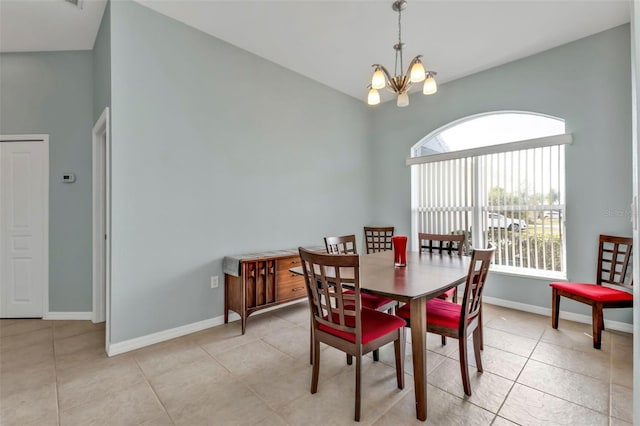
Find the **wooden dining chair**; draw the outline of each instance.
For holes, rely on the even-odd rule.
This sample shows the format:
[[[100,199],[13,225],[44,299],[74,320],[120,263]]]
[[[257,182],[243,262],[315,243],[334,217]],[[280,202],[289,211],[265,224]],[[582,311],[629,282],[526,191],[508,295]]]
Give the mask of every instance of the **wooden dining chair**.
[[[465,240],[465,236],[462,234],[444,234],[418,233],[419,251],[421,254],[427,251],[432,254],[435,251],[440,254],[445,254],[461,256]],[[439,296],[442,299],[449,299],[456,304],[457,302],[458,287],[453,287]],[[446,337],[442,335],[442,344],[446,345]]]
[[[325,237],[324,240],[327,253],[332,254],[357,254],[356,241],[355,235],[351,234],[352,235],[337,236],[333,236]]]
[[[481,356],[481,340],[480,317],[482,302],[482,293],[495,247],[491,246],[487,249],[475,249],[472,254],[464,290],[462,305],[438,298],[432,299],[427,302],[427,332],[433,333],[452,338],[458,339],[461,375],[465,394],[471,396],[471,387],[469,377],[467,358],[467,344],[468,338],[472,333],[476,365],[479,372],[483,371]],[[410,327],[410,304],[406,304],[397,310],[397,315],[404,319]]]
[[[312,252],[300,247],[299,252],[303,268],[307,293],[311,310],[313,333],[313,368],[311,386],[311,394],[317,393],[321,351],[320,346],[321,342],[340,350],[356,359],[355,376],[355,421],[359,421],[361,413],[361,372],[363,355],[391,342],[394,342],[397,385],[399,389],[404,389],[404,356],[405,346],[404,333],[405,321],[396,316],[365,307],[361,304],[361,297],[359,275],[359,257],[355,255],[334,255]],[[354,290],[347,293],[345,285]]]
[[[391,238],[394,234],[394,226],[386,227],[368,227],[364,226],[364,231],[366,247],[366,254],[392,250],[392,245]]]
[[[324,238],[326,250],[328,254],[357,254],[356,238],[355,235],[344,235],[346,236],[330,237],[326,237]],[[392,299],[364,292],[362,294],[362,301],[363,305],[369,308],[392,313],[397,305],[397,302]],[[374,357],[377,358],[377,353],[374,353]],[[353,292],[350,290],[345,290],[348,292]]]
[[[604,235],[599,236],[599,250],[596,279],[596,283],[558,282],[549,283],[552,288],[552,328],[558,329],[560,297],[566,297],[592,306],[592,323],[593,345],[595,349],[601,349],[601,335],[604,328],[603,309],[610,308],[628,308],[633,307],[633,293],[610,287],[615,286],[632,290],[633,283],[627,272],[632,253],[633,238]]]
[[[439,253],[456,254],[461,257],[465,241],[465,234],[442,234],[422,233],[418,233],[418,237],[420,249],[421,252],[426,251],[433,252],[434,250]]]
[[[328,237],[324,238],[326,250],[328,254],[357,254],[356,239],[355,235],[344,235],[346,236]],[[381,296],[368,293],[362,292],[361,297],[363,306],[368,308],[390,313],[393,314],[397,305],[395,300]],[[373,355],[374,361],[379,361],[379,350],[374,350]],[[348,293],[353,293],[353,290],[344,290]],[[348,356],[348,363],[351,364],[352,360]]]
[[[435,251],[440,254],[457,254],[457,256],[462,256],[462,252],[465,241],[465,235],[461,234],[442,234],[418,233],[418,237],[420,253],[427,251],[431,253]],[[450,299],[455,302],[457,301],[457,287],[454,287],[441,295],[440,297],[446,299]]]

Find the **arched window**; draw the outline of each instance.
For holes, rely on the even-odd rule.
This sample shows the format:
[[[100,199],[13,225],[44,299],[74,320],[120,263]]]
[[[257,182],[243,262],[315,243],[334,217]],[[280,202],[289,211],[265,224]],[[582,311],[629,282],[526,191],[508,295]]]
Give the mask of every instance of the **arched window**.
[[[565,134],[564,120],[546,115],[527,112],[507,111],[481,114],[461,119],[440,128],[426,136],[413,146],[407,164],[412,166],[412,219],[413,236],[419,232],[442,233],[465,233],[469,246],[483,247],[491,241],[497,248],[494,260],[495,268],[514,272],[557,277],[565,277],[565,242],[564,145],[572,141],[571,135]]]

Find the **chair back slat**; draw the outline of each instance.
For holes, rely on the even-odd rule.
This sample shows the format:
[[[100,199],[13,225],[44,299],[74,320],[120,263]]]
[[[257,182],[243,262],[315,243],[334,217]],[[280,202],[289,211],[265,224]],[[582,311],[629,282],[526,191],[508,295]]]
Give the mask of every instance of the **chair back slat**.
[[[484,286],[491,262],[495,247],[492,245],[487,249],[474,249],[472,255],[467,276],[462,303],[462,313],[459,327],[461,335],[468,322],[477,317],[480,313]]]
[[[312,252],[300,247],[299,252],[302,263],[309,302],[312,308],[314,330],[319,324],[356,335],[356,342],[361,342],[361,322],[360,318],[361,306],[359,279],[359,256],[351,254],[323,254]],[[354,289],[353,293],[345,293],[345,289]]]
[[[458,256],[461,256],[465,240],[465,235],[461,234],[442,234],[420,233],[419,232],[418,237],[420,253],[427,250],[432,253],[435,250],[442,254],[444,252],[448,252],[450,254],[457,252]]]
[[[599,243],[598,266],[596,284],[600,285],[604,284],[615,285],[631,288],[633,284],[629,268],[629,263],[632,257],[632,251],[633,239],[628,237],[620,237],[604,235],[600,235]]]
[[[349,235],[330,237],[325,237],[324,240],[327,253],[332,254],[357,254],[356,242],[356,238],[354,234]]]
[[[366,254],[392,250],[392,246],[391,237],[394,236],[394,226],[389,227],[364,227]]]

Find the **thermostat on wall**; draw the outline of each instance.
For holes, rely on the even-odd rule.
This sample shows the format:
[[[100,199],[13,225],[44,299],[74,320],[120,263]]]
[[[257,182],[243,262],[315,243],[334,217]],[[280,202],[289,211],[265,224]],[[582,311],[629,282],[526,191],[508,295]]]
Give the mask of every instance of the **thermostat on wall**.
[[[74,173],[64,173],[62,178],[62,182],[65,183],[71,183],[75,182],[76,178],[76,177]]]

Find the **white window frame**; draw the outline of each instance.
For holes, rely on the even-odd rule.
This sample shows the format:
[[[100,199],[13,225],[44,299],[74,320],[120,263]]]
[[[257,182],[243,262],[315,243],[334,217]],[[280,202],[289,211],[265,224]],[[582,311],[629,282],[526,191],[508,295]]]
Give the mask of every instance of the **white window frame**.
[[[433,154],[422,156],[417,156],[418,149],[423,145],[425,141],[442,132],[461,123],[483,116],[495,114],[508,113],[508,111],[479,114],[459,119],[430,133],[411,148],[411,156],[406,159],[406,165],[411,166],[464,158],[469,158],[473,161],[474,179],[478,184],[473,185],[473,200],[484,200],[483,187],[480,183],[483,176],[481,166],[480,156],[491,154],[524,150],[551,146],[566,145],[572,144],[573,140],[572,134],[568,133],[493,145],[451,152]],[[562,263],[560,272],[539,269],[498,265],[491,265],[494,270],[514,275],[566,279],[566,228],[565,226],[562,243]],[[412,183],[412,199],[411,203],[412,227],[412,234],[416,235],[419,229],[418,216],[418,202],[414,189],[421,177],[417,167],[411,167]],[[471,208],[472,218],[472,223],[484,223],[484,214],[488,211],[492,211],[495,207],[486,206],[474,201]],[[472,241],[479,242],[482,247],[486,244],[484,237],[483,227],[476,226],[472,228]],[[541,205],[536,209],[551,210],[558,206]],[[546,116],[542,114],[519,111],[516,113]],[[557,117],[545,116],[553,119],[561,120]],[[414,242],[414,249],[417,250],[417,242]],[[566,214],[562,214],[562,221],[566,218]]]

